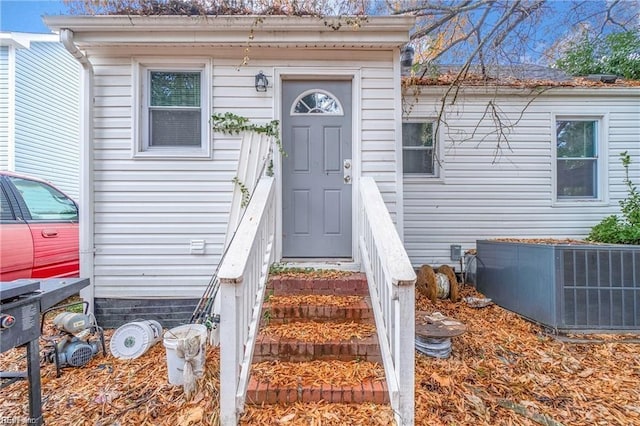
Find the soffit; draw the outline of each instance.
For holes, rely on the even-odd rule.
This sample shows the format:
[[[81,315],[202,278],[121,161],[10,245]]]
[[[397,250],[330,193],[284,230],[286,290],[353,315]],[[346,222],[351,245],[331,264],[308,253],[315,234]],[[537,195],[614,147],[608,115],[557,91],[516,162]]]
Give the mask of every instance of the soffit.
[[[131,16],[49,16],[44,18],[46,24],[55,31],[69,28],[74,34],[74,42],[82,48],[101,47],[117,45],[156,46],[173,45],[234,47],[244,45],[274,47],[334,48],[338,49],[351,48],[361,48],[370,49],[384,47],[388,48],[401,46],[409,40],[409,31],[415,21],[414,17],[400,16],[374,17],[349,24],[335,19],[311,17],[273,16],[264,17],[252,16]],[[332,29],[339,21],[341,25],[339,29]]]

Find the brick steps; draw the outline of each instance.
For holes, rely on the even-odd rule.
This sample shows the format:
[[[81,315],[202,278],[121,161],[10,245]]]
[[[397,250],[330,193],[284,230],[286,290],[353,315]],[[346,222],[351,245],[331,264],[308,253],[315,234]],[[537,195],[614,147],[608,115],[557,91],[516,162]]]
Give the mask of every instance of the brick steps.
[[[266,290],[268,294],[280,295],[303,294],[332,295],[353,295],[368,296],[368,288],[365,273],[354,273],[347,276],[332,278],[303,278],[284,276],[277,276],[270,278]]]
[[[297,402],[313,402],[324,401],[330,403],[370,403],[385,404],[389,403],[389,396],[386,382],[378,380],[367,380],[355,385],[347,385],[339,386],[324,384],[316,386],[308,386],[286,387],[272,386],[267,382],[261,382],[252,377],[249,382],[246,403],[255,405],[270,404],[289,404]]]
[[[272,337],[259,333],[254,351],[253,362],[272,361],[276,360],[301,362],[315,360],[336,360],[347,361],[355,359],[382,363],[377,337],[376,335],[359,339],[355,338],[343,340],[320,342],[302,342],[298,340]]]
[[[262,331],[271,324],[280,327],[296,326],[304,322],[306,328],[310,322],[337,323],[350,327],[350,322],[357,323],[375,324],[365,275],[360,272],[347,275],[327,278],[278,276],[269,278],[267,293],[276,296],[330,295],[335,296],[361,296],[356,302],[349,304],[334,304],[286,303],[286,298],[281,298],[279,303],[272,304],[268,301],[263,304],[263,317],[254,352],[253,362],[275,361],[303,363],[320,360],[327,360],[336,362],[357,360],[382,363],[377,334],[359,338],[354,337],[324,341],[303,341],[269,335]],[[312,402],[345,403],[349,404],[366,403],[389,404],[388,388],[384,379],[368,379],[346,385],[327,384],[322,381],[313,385],[302,385],[298,378],[290,376],[276,382],[290,384],[286,386],[275,385],[267,379],[260,379],[253,375],[249,379],[246,403],[256,405],[305,403]],[[336,364],[335,369],[344,368]]]
[[[297,321],[363,321],[373,321],[374,318],[369,297],[363,297],[360,301],[348,306],[334,306],[303,304],[299,305],[274,305],[268,302],[263,303],[263,323],[283,323]]]

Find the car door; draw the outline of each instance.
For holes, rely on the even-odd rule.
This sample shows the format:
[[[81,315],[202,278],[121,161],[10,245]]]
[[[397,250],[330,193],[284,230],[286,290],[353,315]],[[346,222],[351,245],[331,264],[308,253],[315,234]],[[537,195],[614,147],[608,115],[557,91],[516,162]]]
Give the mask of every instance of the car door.
[[[7,190],[0,176],[0,281],[4,282],[18,279],[31,277],[34,254],[33,244],[30,229],[27,224],[21,217],[15,198],[10,198],[13,194]]]
[[[32,278],[72,277],[79,275],[78,207],[73,200],[49,184],[42,182],[9,175],[9,180],[12,184],[32,236],[34,252],[34,260]]]

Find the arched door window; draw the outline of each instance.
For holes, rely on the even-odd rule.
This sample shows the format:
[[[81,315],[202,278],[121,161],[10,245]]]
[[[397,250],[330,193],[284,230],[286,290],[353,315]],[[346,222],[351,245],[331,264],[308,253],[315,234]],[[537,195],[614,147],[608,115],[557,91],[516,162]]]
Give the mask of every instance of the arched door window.
[[[312,89],[304,92],[295,99],[292,105],[290,113],[292,115],[320,114],[331,115],[344,115],[342,106],[337,98],[329,92],[319,89]]]

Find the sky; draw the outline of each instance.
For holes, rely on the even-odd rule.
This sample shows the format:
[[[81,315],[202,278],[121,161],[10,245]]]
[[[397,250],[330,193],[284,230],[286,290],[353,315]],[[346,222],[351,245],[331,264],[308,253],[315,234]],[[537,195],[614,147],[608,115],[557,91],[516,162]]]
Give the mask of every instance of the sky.
[[[67,7],[62,0],[0,0],[0,30],[3,32],[23,32],[48,33],[52,32],[43,24],[42,15],[54,15],[63,14],[67,11]]]
[[[21,32],[50,33],[49,29],[45,26],[42,20],[42,15],[52,15],[65,14],[69,13],[69,7],[61,0],[0,0],[0,32]],[[570,32],[570,26],[566,22],[558,23],[565,18],[570,2],[563,0],[550,0],[547,5],[553,9],[553,13],[548,14],[542,26],[538,26],[538,31],[529,39],[527,49],[529,53],[519,58],[520,61],[534,63],[538,61],[542,53],[550,44],[553,40],[564,37]],[[621,0],[620,8],[635,9],[638,5],[638,0]],[[583,4],[595,5],[611,0],[591,0]]]

